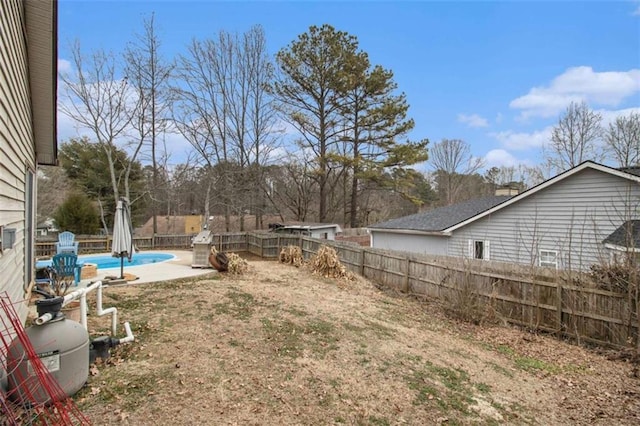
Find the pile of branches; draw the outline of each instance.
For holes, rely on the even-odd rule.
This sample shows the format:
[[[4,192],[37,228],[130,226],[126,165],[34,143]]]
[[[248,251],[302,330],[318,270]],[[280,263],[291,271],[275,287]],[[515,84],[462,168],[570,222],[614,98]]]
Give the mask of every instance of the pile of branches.
[[[228,271],[233,274],[238,275],[242,274],[248,270],[248,262],[237,254],[235,253],[230,253],[228,256]]]
[[[342,265],[336,252],[333,248],[323,245],[319,249],[316,255],[311,258],[310,262],[310,266],[313,272],[321,275],[327,278],[337,278],[350,280],[354,280],[354,275],[346,270],[345,266]]]
[[[290,246],[283,247],[279,255],[279,262],[287,264],[291,264],[297,267],[304,265],[304,260],[301,248],[293,245],[288,245]]]

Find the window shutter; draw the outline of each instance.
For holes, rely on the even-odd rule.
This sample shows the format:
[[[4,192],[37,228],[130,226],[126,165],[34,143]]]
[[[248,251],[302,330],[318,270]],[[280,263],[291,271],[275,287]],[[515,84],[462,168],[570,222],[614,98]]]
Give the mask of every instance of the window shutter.
[[[490,241],[486,240],[488,241],[484,241],[484,260],[490,260]]]
[[[474,257],[474,241],[470,239],[469,241],[468,239],[468,257],[473,259]]]

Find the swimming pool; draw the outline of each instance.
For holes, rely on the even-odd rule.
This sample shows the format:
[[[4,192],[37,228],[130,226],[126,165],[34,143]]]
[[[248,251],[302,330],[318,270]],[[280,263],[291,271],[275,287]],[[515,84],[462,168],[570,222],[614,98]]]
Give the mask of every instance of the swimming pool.
[[[130,267],[139,266],[162,262],[176,258],[176,256],[172,254],[157,252],[149,252],[147,253],[135,253],[130,263],[126,257],[123,263],[124,267]],[[106,255],[82,255],[78,257],[78,262],[88,264],[96,264],[99,270],[114,268],[120,268],[121,264],[121,259],[110,255]],[[36,268],[51,266],[51,260],[50,260],[36,262]]]

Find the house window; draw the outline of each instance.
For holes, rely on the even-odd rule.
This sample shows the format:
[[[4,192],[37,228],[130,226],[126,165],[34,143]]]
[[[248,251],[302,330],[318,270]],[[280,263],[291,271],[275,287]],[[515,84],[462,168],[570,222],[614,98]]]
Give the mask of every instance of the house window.
[[[490,258],[489,253],[489,241],[483,240],[469,240],[469,257],[476,259],[487,260]]]
[[[539,265],[545,267],[549,267],[558,268],[558,252],[554,250],[540,250],[539,259]]]

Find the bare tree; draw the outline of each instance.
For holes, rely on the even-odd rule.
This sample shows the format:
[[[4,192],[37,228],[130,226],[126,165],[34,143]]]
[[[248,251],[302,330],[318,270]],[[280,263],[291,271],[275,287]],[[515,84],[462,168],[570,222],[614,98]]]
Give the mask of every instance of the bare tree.
[[[608,128],[605,132],[604,137],[607,151],[612,155],[619,167],[631,167],[640,165],[640,113],[633,112],[626,116],[618,116],[614,122],[609,124]]]
[[[434,144],[429,153],[429,161],[436,173],[441,174],[439,185],[444,185],[444,188],[438,188],[443,192],[445,197],[444,204],[449,205],[459,201],[458,196],[468,176],[476,173],[484,164],[483,159],[478,157],[474,157],[471,153],[469,144],[459,139],[444,139],[440,142]]]
[[[561,172],[574,167],[587,160],[600,161],[603,157],[598,148],[597,143],[602,133],[600,125],[602,118],[600,114],[591,110],[585,102],[577,103],[571,102],[552,131],[551,142],[544,155],[545,159],[556,172]]]
[[[209,195],[214,184],[219,187],[219,198],[227,205],[226,200],[228,196],[224,182],[216,181],[212,171],[214,165],[226,163],[228,159],[227,134],[225,125],[227,113],[227,109],[224,100],[224,91],[227,87],[220,84],[215,71],[220,65],[215,53],[217,50],[213,41],[200,41],[194,40],[188,49],[188,54],[179,56],[176,71],[176,82],[180,83],[172,88],[173,96],[173,119],[179,132],[192,146],[197,153],[196,161],[205,166],[207,180],[201,184],[206,188],[205,192]],[[210,215],[207,198],[204,214],[206,218]],[[225,212],[225,222],[229,228],[229,208]]]
[[[523,164],[519,164],[515,166],[507,166],[493,167],[486,172],[484,176],[488,183],[492,184],[495,188],[508,185],[521,191],[522,191],[543,181],[544,179],[540,177],[540,171],[535,167],[531,167]]]
[[[81,52],[80,44],[77,42],[71,46],[72,63],[74,74],[61,74],[61,79],[63,84],[60,99],[59,110],[75,121],[77,125],[92,132],[95,140],[104,151],[107,157],[113,191],[114,201],[118,200],[120,195],[118,181],[114,166],[116,149],[119,138],[124,136],[131,120],[128,108],[135,100],[128,89],[126,78],[118,78],[115,58],[101,50],[97,50],[91,54],[87,63]]]
[[[168,84],[174,64],[163,61],[160,52],[161,43],[156,33],[154,15],[143,21],[144,33],[137,35],[137,42],[129,44],[125,51],[126,72],[130,86],[135,90],[138,98],[137,107],[133,112],[131,124],[137,136],[135,143],[133,159],[140,153],[144,145],[148,145],[150,149],[152,172],[150,189],[151,209],[153,221],[153,235],[158,234],[157,218],[159,206],[157,192],[159,188],[160,181],[158,160],[165,155],[159,152],[159,135],[167,131],[169,111]]]
[[[309,219],[314,212],[314,201],[317,197],[313,177],[313,167],[311,163],[300,156],[290,155],[287,160],[283,165],[270,167],[270,171],[267,179],[268,191],[266,191],[266,195],[274,206],[281,218],[290,217],[297,221],[305,221]]]
[[[241,228],[244,228],[243,212],[250,209],[255,214],[255,228],[262,228],[262,212],[266,209],[263,179],[264,166],[270,162],[274,150],[277,146],[276,127],[277,117],[273,99],[267,89],[274,77],[274,66],[267,52],[266,39],[262,27],[255,26],[241,36],[236,35],[232,40],[232,53],[236,58],[232,73],[235,83],[228,99],[232,132],[231,139],[239,161],[241,175],[245,184],[241,191],[247,195],[240,206]]]
[[[176,74],[181,85],[175,88],[176,99],[174,114],[179,130],[195,149],[210,172],[211,180],[208,186],[210,192],[212,184],[216,187],[216,201],[224,205],[225,224],[230,230],[230,216],[232,212],[240,216],[241,229],[244,227],[244,213],[263,198],[259,195],[262,188],[261,167],[267,163],[274,144],[275,112],[267,88],[273,75],[273,67],[267,54],[265,37],[261,27],[255,27],[243,35],[232,34],[221,31],[216,40],[194,41],[190,47],[188,56],[180,56]]]

